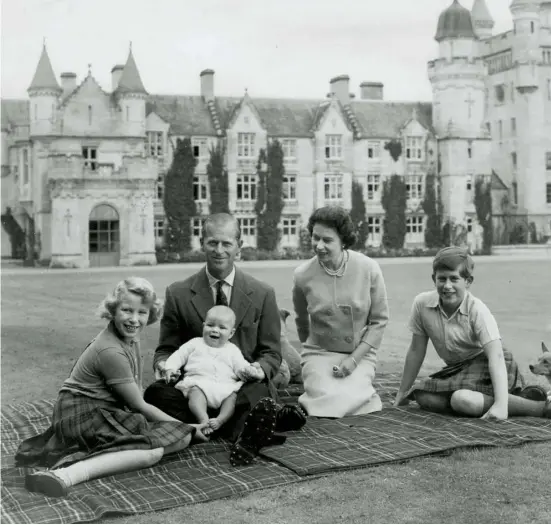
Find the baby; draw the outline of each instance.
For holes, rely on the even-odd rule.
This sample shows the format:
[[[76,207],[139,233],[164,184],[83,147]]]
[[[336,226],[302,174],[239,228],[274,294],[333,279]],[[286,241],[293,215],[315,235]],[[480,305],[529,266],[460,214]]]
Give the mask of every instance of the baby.
[[[243,381],[262,380],[261,371],[246,360],[237,346],[229,341],[235,331],[235,314],[228,306],[215,306],[208,311],[203,327],[203,336],[192,339],[184,344],[168,358],[165,364],[164,378],[167,383],[175,381],[180,377],[180,368],[184,367],[184,378],[175,384],[175,388],[181,391],[188,402],[189,408],[199,423],[208,423],[208,427],[202,430],[204,434],[208,435],[217,430],[230,419],[235,410],[236,394],[243,384]],[[209,418],[207,409],[220,409],[217,417]]]

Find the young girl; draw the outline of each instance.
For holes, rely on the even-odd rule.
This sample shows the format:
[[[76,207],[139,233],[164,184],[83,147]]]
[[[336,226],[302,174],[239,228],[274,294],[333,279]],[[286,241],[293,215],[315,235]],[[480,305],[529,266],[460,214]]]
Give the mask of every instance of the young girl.
[[[539,393],[535,387],[523,388],[524,380],[511,353],[503,349],[500,335],[496,321],[487,306],[468,291],[473,281],[474,262],[467,252],[457,247],[448,247],[439,251],[433,262],[433,280],[437,290],[419,294],[414,300],[409,325],[413,337],[407,355],[400,387],[395,402],[396,407],[405,403],[412,396],[423,409],[436,412],[446,412],[450,410],[462,415],[503,420],[511,416],[551,417],[551,406],[546,401],[546,394],[542,388]],[[424,360],[429,339],[447,366],[410,390]]]
[[[71,486],[97,478],[149,467],[157,463],[165,455],[185,449],[193,439],[206,440],[201,431],[206,425],[186,425],[143,401],[141,386],[142,370],[138,337],[146,325],[154,323],[160,317],[162,306],[151,284],[143,278],[130,277],[117,284],[112,295],[108,295],[100,306],[100,316],[109,320],[108,326],[88,345],[75,364],[68,379],[63,383],[54,407],[51,427],[42,434],[26,440],[20,445],[16,455],[16,463],[20,466],[45,466],[51,469],[27,474],[25,482],[27,490],[53,497],[64,497]]]
[[[175,385],[188,400],[189,407],[199,423],[205,423],[209,425],[203,431],[206,436],[217,430],[230,419],[234,412],[236,401],[236,394],[246,380],[262,380],[259,370],[246,360],[237,346],[229,341],[235,331],[235,313],[228,307],[219,305],[209,309],[203,327],[203,337],[192,339],[183,345],[168,358],[165,364],[164,377],[167,383],[176,380],[180,374],[180,368],[184,367],[184,378]],[[206,409],[220,409],[216,417],[210,418]]]

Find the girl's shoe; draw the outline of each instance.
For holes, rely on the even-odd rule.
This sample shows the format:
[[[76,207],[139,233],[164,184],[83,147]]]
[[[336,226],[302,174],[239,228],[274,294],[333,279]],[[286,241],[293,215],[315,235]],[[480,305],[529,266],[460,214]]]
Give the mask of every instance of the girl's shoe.
[[[68,493],[69,489],[65,482],[52,471],[46,470],[42,471],[39,471],[29,474],[25,478],[25,488],[30,492],[34,492],[43,494],[49,497],[66,497]]]

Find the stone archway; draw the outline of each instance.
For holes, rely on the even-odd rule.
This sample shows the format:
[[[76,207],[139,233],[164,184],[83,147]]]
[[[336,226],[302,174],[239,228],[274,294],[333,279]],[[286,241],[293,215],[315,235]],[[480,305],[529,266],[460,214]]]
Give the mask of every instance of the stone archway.
[[[91,267],[106,266],[118,266],[120,259],[120,225],[118,213],[114,207],[106,204],[102,204],[95,207],[92,211],[89,218],[88,240],[89,252],[89,262]]]

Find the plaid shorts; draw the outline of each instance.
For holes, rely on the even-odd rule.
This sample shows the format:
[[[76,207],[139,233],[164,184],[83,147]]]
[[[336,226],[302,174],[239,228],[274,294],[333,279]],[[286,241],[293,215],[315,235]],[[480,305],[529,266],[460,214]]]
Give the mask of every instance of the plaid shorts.
[[[494,395],[492,382],[490,374],[488,360],[485,354],[481,353],[474,358],[461,363],[447,366],[423,380],[412,388],[408,396],[419,390],[434,393],[451,393],[461,389],[476,391],[490,396]],[[518,394],[525,385],[525,381],[511,353],[504,349],[504,358],[507,371],[508,391],[512,394]]]
[[[43,433],[23,441],[18,448],[15,459],[18,466],[41,466],[57,468],[106,452],[141,449],[154,449],[171,445],[182,440],[195,430],[192,426],[179,422],[150,422],[141,414],[128,411],[122,406],[103,400],[96,399],[66,391],[60,391],[54,407],[51,426]]]

